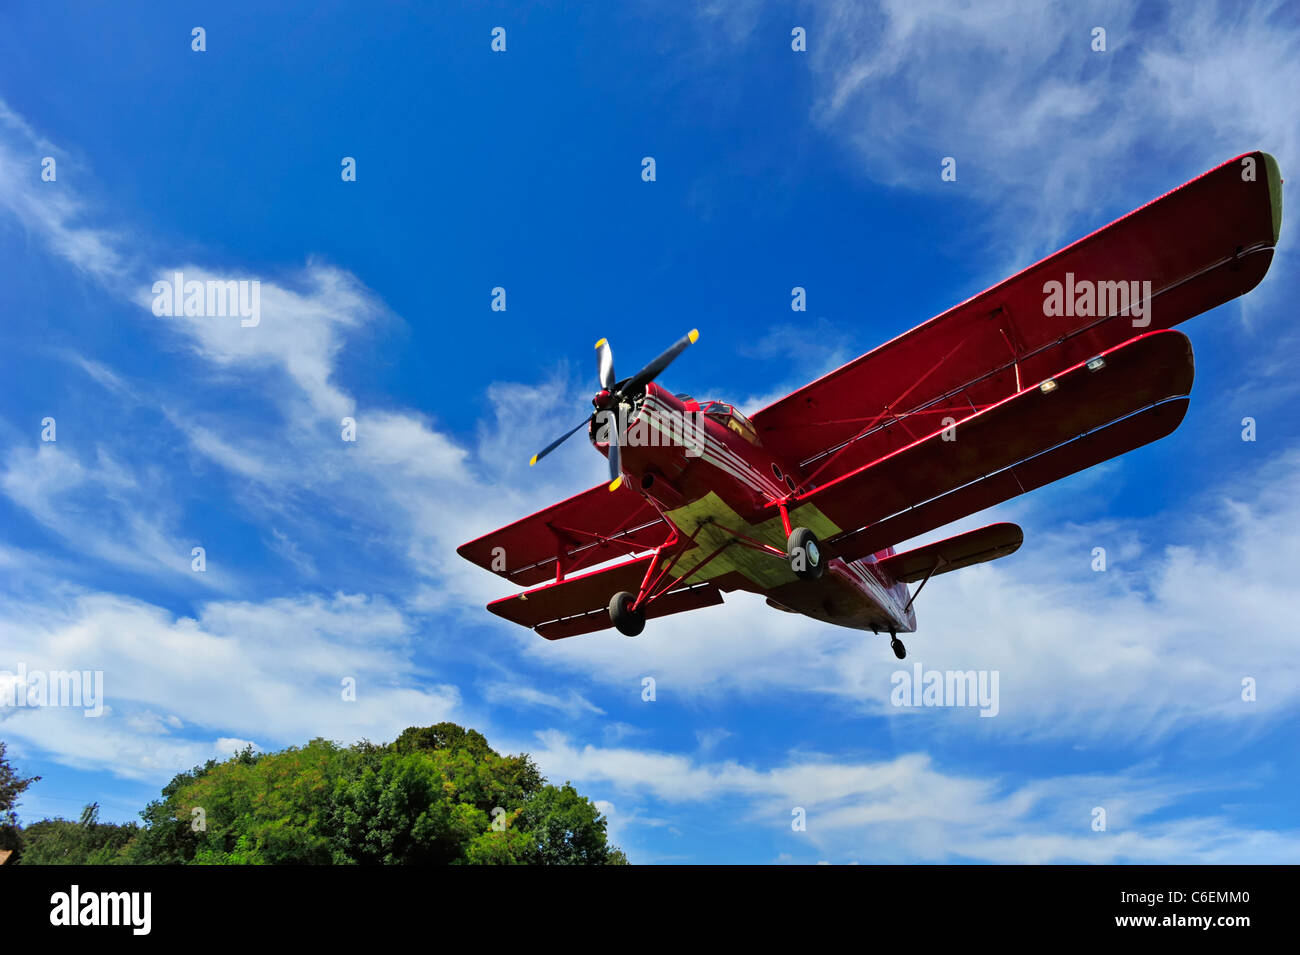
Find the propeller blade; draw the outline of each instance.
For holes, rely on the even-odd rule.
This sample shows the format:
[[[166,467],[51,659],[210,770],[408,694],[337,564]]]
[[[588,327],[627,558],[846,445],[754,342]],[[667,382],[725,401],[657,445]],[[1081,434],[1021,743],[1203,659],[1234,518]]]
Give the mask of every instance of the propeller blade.
[[[598,375],[601,388],[607,391],[614,391],[615,380],[614,365],[611,350],[606,338],[602,338],[595,346],[599,353],[598,358]]]
[[[529,466],[535,465],[535,464],[554,450],[575,433],[589,423],[591,417],[588,417],[564,435],[553,442],[530,459]]]
[[[606,442],[610,476],[609,491],[615,491],[620,485],[622,480],[618,417],[616,411],[608,409],[595,412],[596,427],[594,433],[594,439],[597,443]]]
[[[623,395],[634,394],[655,378],[691,344],[698,340],[698,330],[692,329],[687,335],[680,339],[635,375],[622,381],[616,379],[612,352],[607,339],[602,338],[595,345],[598,355],[598,374],[603,392],[592,401],[599,408],[593,414],[531,458],[529,464],[534,465],[582,428],[600,422],[595,437],[598,444],[603,439],[607,446],[610,479],[609,490],[614,492],[621,486],[622,480],[618,409],[623,406]]]
[[[608,456],[610,479],[608,487],[611,492],[617,490],[622,483],[621,458],[617,421],[615,418],[614,426],[610,429],[610,437],[608,447]]]
[[[672,361],[676,359],[685,348],[694,343],[699,337],[698,330],[692,329],[687,335],[680,339],[668,349],[637,373],[627,380],[619,390],[625,394],[637,392],[664,371]]]

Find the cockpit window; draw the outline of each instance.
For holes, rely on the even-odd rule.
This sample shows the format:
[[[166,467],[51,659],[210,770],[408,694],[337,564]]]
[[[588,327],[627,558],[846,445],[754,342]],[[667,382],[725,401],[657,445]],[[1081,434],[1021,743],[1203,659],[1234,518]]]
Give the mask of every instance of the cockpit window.
[[[732,415],[735,420],[748,430],[756,434],[756,430],[751,421],[733,406],[732,409]]]
[[[709,401],[702,406],[703,413],[724,425],[752,444],[760,444],[756,430],[751,422],[731,405],[723,402],[715,401]]]

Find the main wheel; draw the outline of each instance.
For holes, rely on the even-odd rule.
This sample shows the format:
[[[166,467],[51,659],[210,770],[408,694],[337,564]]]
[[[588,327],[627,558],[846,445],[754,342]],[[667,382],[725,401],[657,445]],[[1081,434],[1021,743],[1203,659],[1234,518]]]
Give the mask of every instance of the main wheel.
[[[896,657],[901,660],[906,657],[906,649],[902,641],[895,636],[892,636],[890,645]]]
[[[633,611],[631,608],[636,596],[624,591],[615,594],[609,604],[609,613],[612,623],[619,632],[626,636],[632,637],[638,635],[643,631],[645,624],[645,615],[644,610]]]
[[[824,570],[824,563],[818,539],[808,528],[796,527],[790,534],[787,545],[787,552],[792,572],[798,577],[805,580],[815,580],[821,577]]]

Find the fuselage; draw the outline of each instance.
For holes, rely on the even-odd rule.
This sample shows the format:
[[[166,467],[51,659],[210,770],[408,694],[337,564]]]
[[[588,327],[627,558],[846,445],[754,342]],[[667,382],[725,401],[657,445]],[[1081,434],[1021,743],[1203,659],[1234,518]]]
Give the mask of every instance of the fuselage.
[[[644,396],[619,408],[621,468],[626,480],[694,545],[678,561],[679,572],[701,564],[700,573],[682,578],[691,583],[710,579],[724,590],[747,590],[765,595],[772,606],[833,624],[877,632],[914,632],[915,626],[907,585],[893,580],[877,567],[877,559],[892,553],[892,549],[857,561],[830,559],[820,580],[797,579],[785,558],[728,542],[742,536],[785,552],[787,534],[776,503],[790,499],[806,476],[798,472],[798,462],[780,461],[765,448],[751,423],[728,403],[702,402],[668,393],[653,382],[646,386]],[[838,528],[814,506],[791,501],[789,515],[792,525],[808,527],[822,541],[853,528]],[[591,426],[589,437],[598,450],[608,455],[607,431],[613,418]]]

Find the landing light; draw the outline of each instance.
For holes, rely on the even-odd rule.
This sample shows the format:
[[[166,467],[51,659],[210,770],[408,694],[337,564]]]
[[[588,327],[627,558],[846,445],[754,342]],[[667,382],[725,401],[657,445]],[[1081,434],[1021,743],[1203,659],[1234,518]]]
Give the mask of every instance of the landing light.
[[[1056,390],[1058,386],[1055,380],[1050,378],[1043,381],[1040,385],[1040,391],[1045,394],[1051,393]]]
[[[1098,356],[1091,359],[1087,362],[1086,366],[1089,371],[1095,371],[1099,370],[1105,366],[1105,358]]]

